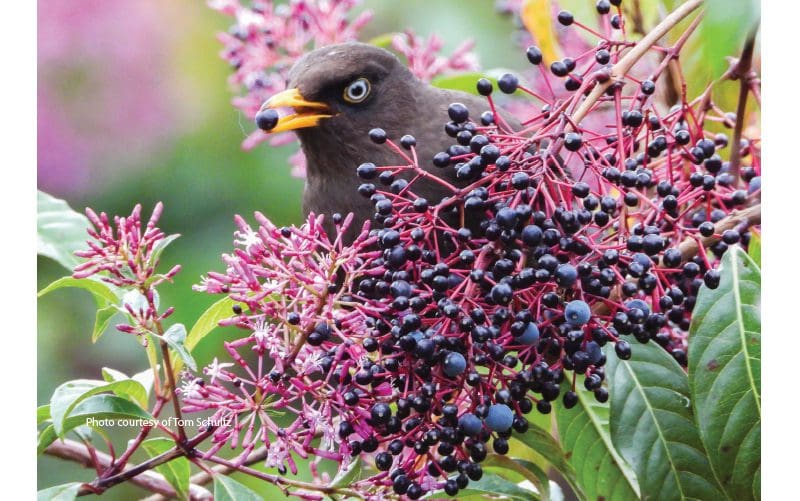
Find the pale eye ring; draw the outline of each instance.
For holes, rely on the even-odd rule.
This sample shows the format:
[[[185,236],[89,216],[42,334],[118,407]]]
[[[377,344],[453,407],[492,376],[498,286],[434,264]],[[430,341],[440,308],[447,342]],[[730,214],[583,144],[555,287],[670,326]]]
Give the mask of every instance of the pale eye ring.
[[[366,99],[369,94],[371,89],[369,81],[365,78],[362,77],[357,79],[352,82],[345,88],[343,98],[350,103],[359,103]]]

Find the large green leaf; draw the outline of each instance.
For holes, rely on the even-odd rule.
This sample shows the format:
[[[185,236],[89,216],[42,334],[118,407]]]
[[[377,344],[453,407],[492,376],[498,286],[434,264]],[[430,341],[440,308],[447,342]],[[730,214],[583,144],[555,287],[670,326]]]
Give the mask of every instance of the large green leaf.
[[[696,421],[712,467],[719,481],[731,498],[739,500],[754,499],[754,483],[759,482],[760,457],[761,391],[760,347],[761,337],[760,306],[761,277],[759,267],[738,247],[731,247],[722,258],[720,286],[714,290],[703,287],[699,292],[693,314],[688,352],[689,356],[689,378]]]
[[[102,420],[112,420],[131,419],[152,422],[154,417],[136,404],[124,398],[114,395],[100,394],[91,396],[76,406],[70,413],[63,424],[64,433],[77,427],[86,424],[92,425],[91,419]]]
[[[74,255],[74,251],[87,249],[86,241],[88,237],[86,230],[90,227],[90,223],[85,216],[74,211],[66,202],[39,191],[37,199],[37,253],[51,258],[71,271],[79,263],[79,259]]]
[[[585,499],[581,485],[578,480],[575,470],[568,460],[567,456],[561,446],[553,437],[549,432],[531,423],[528,430],[524,433],[520,434],[514,434],[512,439],[521,442],[541,456],[565,478],[575,492],[583,499]]]
[[[179,499],[188,499],[191,468],[189,460],[184,457],[179,457],[160,465],[155,468],[158,473],[162,474],[165,478],[175,490]],[[172,449],[175,445],[175,441],[162,437],[158,437],[142,441],[142,446],[150,457],[155,457]]]
[[[228,297],[224,297],[213,304],[200,316],[193,326],[185,340],[185,345],[187,349],[191,351],[205,336],[218,326],[219,321],[228,318],[232,316],[232,308],[237,303]]]
[[[263,501],[262,497],[251,489],[240,483],[225,475],[218,474],[214,476],[214,501]]]
[[[79,482],[73,482],[71,483],[63,484],[38,491],[37,496],[37,501],[70,501],[76,498],[82,484]]]
[[[574,467],[578,480],[583,488],[587,499],[606,499],[621,500],[638,499],[638,486],[635,475],[623,458],[619,455],[612,443],[609,427],[609,404],[597,402],[592,393],[577,386],[578,404],[570,410],[558,405],[556,412],[559,437],[570,463]],[[569,391],[569,385],[564,385],[564,391]]]
[[[65,276],[54,281],[38,292],[38,298],[52,291],[67,287],[81,288],[91,293],[94,297],[98,307],[103,307],[109,304],[118,304],[121,297],[121,293],[119,289],[105,282],[89,279],[77,279],[70,276]]]
[[[55,390],[50,402],[50,411],[53,421],[53,425],[58,435],[62,438],[68,429],[64,426],[67,419],[75,408],[83,401],[97,394],[108,392],[112,392],[123,397],[127,400],[132,400],[131,404],[137,409],[149,416],[136,402],[147,404],[147,395],[145,389],[139,382],[129,379],[110,383],[104,381],[88,380],[75,380],[64,383]]]
[[[693,421],[687,376],[671,355],[654,343],[635,345],[632,358],[626,361],[610,356],[606,367],[610,396],[610,427],[613,444],[636,473],[643,499],[685,499],[716,500],[725,498],[716,483],[697,429]]]

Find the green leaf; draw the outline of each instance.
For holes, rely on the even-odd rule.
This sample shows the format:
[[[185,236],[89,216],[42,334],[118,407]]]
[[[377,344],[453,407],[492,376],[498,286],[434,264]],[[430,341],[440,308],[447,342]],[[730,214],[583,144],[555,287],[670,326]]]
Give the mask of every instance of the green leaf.
[[[262,496],[240,483],[225,475],[218,474],[214,476],[214,501],[263,501]]]
[[[156,242],[153,246],[150,258],[150,264],[155,268],[161,255],[166,248],[175,240],[180,237],[180,234],[174,234],[163,237],[164,238]]]
[[[144,387],[146,394],[148,398],[153,387],[154,381],[154,374],[153,369],[149,368],[135,374],[130,378],[140,383]],[[155,367],[158,369],[158,366]]]
[[[697,296],[689,338],[689,382],[692,393],[692,403],[701,438],[707,450],[712,469],[723,488],[733,500],[753,499],[753,486],[759,475],[761,452],[761,371],[760,367],[761,343],[760,305],[761,301],[761,274],[757,265],[737,246],[732,246],[722,257],[720,286],[714,291],[702,286]]]
[[[474,95],[478,94],[476,86],[478,80],[482,78],[488,78],[496,88],[497,83],[497,79],[489,76],[481,72],[468,72],[445,75],[434,78],[431,82],[432,86],[440,88],[460,91]]]
[[[237,303],[228,297],[224,297],[213,304],[199,317],[186,338],[184,345],[189,351],[193,350],[202,339],[214,329],[218,326],[219,321],[228,318],[232,316],[232,308]],[[177,374],[182,367],[182,361],[176,361],[174,370]]]
[[[331,487],[346,487],[353,483],[359,477],[362,470],[361,460],[360,457],[356,457],[348,464],[339,470],[335,477],[331,482]]]
[[[188,459],[184,457],[179,457],[156,467],[155,470],[165,478],[175,490],[180,499],[188,499],[191,469],[190,463]],[[158,437],[142,441],[142,446],[150,457],[155,457],[167,451],[172,449],[175,445],[174,441],[163,437]]]
[[[193,358],[186,348],[185,343],[187,337],[186,332],[186,327],[182,324],[171,325],[161,338],[178,354],[183,363],[187,365],[191,370],[196,371],[197,367]],[[179,368],[174,368],[174,372],[178,372]]]
[[[37,454],[41,455],[49,445],[59,438],[56,433],[53,424],[46,426],[42,431],[39,432],[37,440]]]
[[[66,276],[56,280],[37,293],[39,298],[52,291],[67,287],[72,287],[84,289],[91,293],[94,297],[98,308],[104,307],[110,304],[119,304],[121,296],[119,289],[107,283],[97,280],[87,278],[81,279],[77,279],[70,276]]]
[[[530,423],[528,431],[522,434],[515,434],[512,439],[521,442],[540,455],[562,475],[581,499],[585,499],[582,488],[577,478],[575,470],[569,462],[565,453],[558,442],[545,430],[533,424]]]
[[[711,78],[719,78],[728,68],[726,57],[739,57],[746,38],[758,23],[760,16],[759,2],[755,0],[706,0],[705,5],[705,12],[700,28],[701,49],[703,53],[702,58]]]
[[[73,482],[48,488],[37,492],[37,501],[68,501],[73,500],[76,498],[82,484],[79,482]]]
[[[546,500],[550,498],[549,487],[549,481],[547,473],[534,463],[523,459],[509,457],[505,455],[491,454],[482,462],[485,471],[489,471],[501,476],[514,482],[515,478],[510,478],[509,472],[516,472],[519,477],[530,482],[536,487],[540,494],[542,499]]]
[[[702,443],[693,421],[687,376],[673,357],[655,343],[635,345],[631,360],[623,361],[614,356],[609,357],[606,372],[609,384],[610,400],[610,427],[613,444],[636,473],[643,498],[657,497],[666,500],[690,498],[716,500],[724,497],[716,484]]]
[[[126,380],[131,378],[122,372],[112,368],[104,367],[101,369],[101,373],[105,381],[110,383],[112,382]]]
[[[493,473],[485,473],[481,479],[477,481],[470,481],[467,488],[460,490],[458,494],[460,499],[466,496],[474,494],[485,495],[501,495],[511,500],[530,501],[539,500],[540,498],[536,492],[521,487]],[[445,495],[444,490],[439,490],[427,494],[425,499]]]
[[[50,405],[44,405],[37,407],[37,426],[47,421],[51,420],[50,409]]]
[[[145,421],[152,422],[153,418],[148,412],[144,410],[136,404],[124,398],[113,395],[103,394],[92,396],[83,401],[73,409],[63,423],[63,432],[65,433],[79,426],[86,424],[91,425],[90,419],[102,420],[107,419],[111,420],[128,419],[140,419]]]
[[[750,240],[748,246],[748,255],[760,269],[761,265],[761,236],[760,232],[754,229],[750,230],[751,235]]]
[[[139,382],[129,379],[110,383],[94,380],[76,380],[67,382],[59,386],[54,392],[50,402],[50,410],[53,420],[53,424],[58,435],[63,438],[67,430],[64,425],[66,419],[77,405],[89,397],[100,393],[111,392],[138,403],[143,406],[147,406],[147,395],[145,389]]]
[[[80,439],[85,442],[90,442],[92,438],[92,434],[93,430],[90,426],[86,425],[76,426],[72,431]]]
[[[92,343],[95,343],[102,335],[106,331],[111,320],[116,313],[118,313],[118,309],[116,305],[111,305],[104,308],[98,309],[95,316],[95,321],[92,334]]]
[[[639,499],[638,486],[635,475],[628,465],[615,449],[612,442],[609,427],[609,405],[597,401],[590,392],[577,385],[578,403],[571,410],[559,405],[556,410],[559,437],[570,463],[574,467],[578,481],[583,488],[588,499],[607,499],[620,500]],[[563,390],[568,392],[571,388],[565,384]]]
[[[201,315],[193,326],[188,335],[185,342],[187,349],[191,350],[209,333],[218,326],[219,321],[228,318],[232,316],[232,308],[237,303],[228,297],[224,297],[213,304],[206,310]]]
[[[89,220],[83,215],[72,210],[66,202],[39,191],[37,198],[37,250],[38,254],[51,258],[71,271],[79,262],[79,258],[74,255],[74,251],[87,249],[86,240],[89,238],[86,231],[90,226]]]

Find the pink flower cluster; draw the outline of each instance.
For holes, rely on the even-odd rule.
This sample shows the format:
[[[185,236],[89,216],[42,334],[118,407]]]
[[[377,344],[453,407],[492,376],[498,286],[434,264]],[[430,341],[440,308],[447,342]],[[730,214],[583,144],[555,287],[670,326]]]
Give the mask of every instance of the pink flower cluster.
[[[164,281],[172,279],[180,270],[180,266],[176,265],[166,274],[156,274],[161,252],[176,235],[168,236],[156,226],[164,206],[159,202],[155,207],[153,212],[143,231],[141,217],[141,205],[137,204],[130,215],[126,217],[116,216],[112,224],[105,212],[98,215],[90,208],[86,208],[86,214],[93,226],[87,230],[92,239],[87,242],[90,249],[74,253],[79,257],[87,260],[76,267],[73,274],[73,278],[85,278],[98,274],[103,274],[102,280],[119,287],[130,287],[146,289],[153,288]]]

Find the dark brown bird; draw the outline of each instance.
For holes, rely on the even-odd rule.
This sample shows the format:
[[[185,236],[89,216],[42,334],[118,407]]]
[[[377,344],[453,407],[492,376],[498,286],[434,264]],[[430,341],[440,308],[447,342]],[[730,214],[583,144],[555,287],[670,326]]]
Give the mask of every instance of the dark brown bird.
[[[433,166],[432,158],[456,142],[445,133],[449,105],[457,101],[466,105],[473,120],[489,107],[486,100],[461,92],[436,88],[419,80],[389,51],[362,43],[345,43],[320,48],[304,56],[290,69],[287,89],[266,101],[257,116],[258,125],[268,132],[295,130],[307,159],[307,176],[303,199],[303,211],[327,214],[353,212],[358,223],[371,219],[375,211],[373,202],[357,193],[357,187],[365,181],[356,174],[357,167],[366,161],[378,165],[402,165],[407,163],[388,146],[370,141],[369,130],[382,128],[389,139],[397,141],[406,133],[415,137],[419,166],[455,185],[464,185],[456,180],[453,166],[442,168]],[[413,192],[434,204],[450,194],[447,188],[430,180],[421,180],[414,183]],[[294,114],[280,116],[276,111],[281,108],[293,108]],[[360,228],[360,224],[354,224],[352,229]]]

